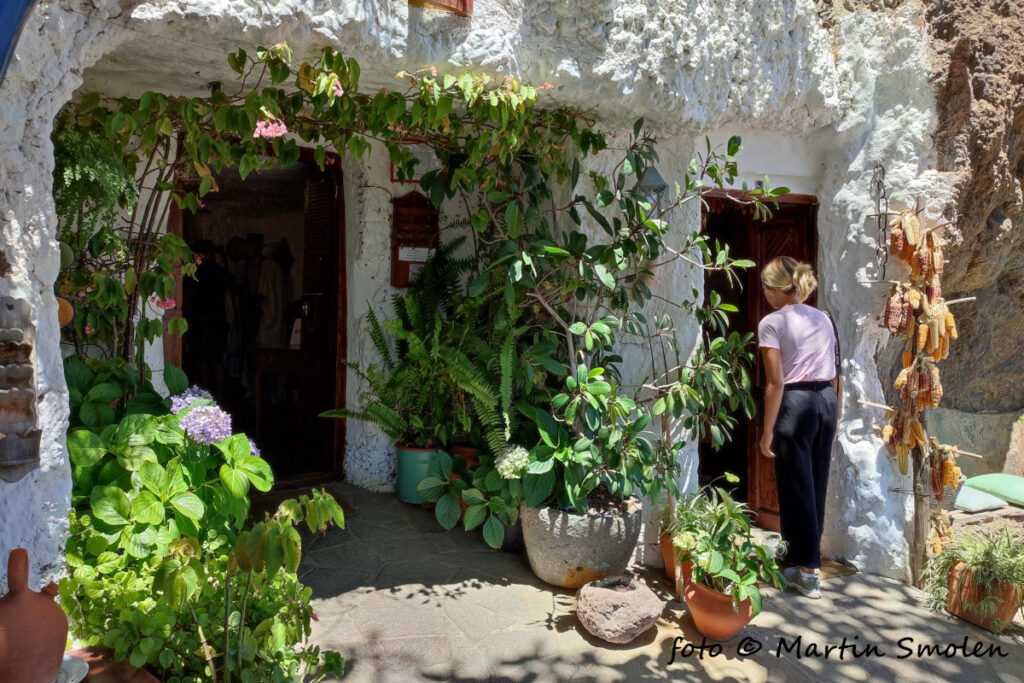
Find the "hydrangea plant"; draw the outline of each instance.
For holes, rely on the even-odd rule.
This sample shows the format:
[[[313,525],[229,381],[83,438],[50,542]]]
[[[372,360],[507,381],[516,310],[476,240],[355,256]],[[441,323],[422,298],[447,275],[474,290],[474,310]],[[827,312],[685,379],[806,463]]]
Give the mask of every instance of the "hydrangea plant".
[[[310,680],[343,673],[343,658],[305,642],[310,633],[310,590],[300,584],[295,573],[301,557],[301,541],[295,525],[304,522],[311,531],[322,531],[330,524],[344,525],[343,513],[332,497],[321,491],[283,502],[275,513],[250,526],[249,490],[269,491],[274,481],[269,465],[254,452],[245,434],[231,434],[230,417],[196,387],[188,389],[182,372],[168,367],[163,378],[176,397],[165,400],[125,362],[83,362],[73,356],[66,361],[65,372],[74,405],[68,448],[72,464],[73,490],[66,558],[71,574],[60,583],[60,600],[71,621],[71,633],[85,643],[111,646],[117,659],[126,659],[172,683],[207,681],[292,681],[306,674]]]

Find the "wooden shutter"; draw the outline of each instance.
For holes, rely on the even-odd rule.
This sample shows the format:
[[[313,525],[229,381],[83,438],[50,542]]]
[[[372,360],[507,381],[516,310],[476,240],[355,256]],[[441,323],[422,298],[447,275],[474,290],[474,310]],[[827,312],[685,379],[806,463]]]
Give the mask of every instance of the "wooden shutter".
[[[473,0],[409,0],[409,4],[421,7],[452,12],[464,16],[472,16],[473,10]]]

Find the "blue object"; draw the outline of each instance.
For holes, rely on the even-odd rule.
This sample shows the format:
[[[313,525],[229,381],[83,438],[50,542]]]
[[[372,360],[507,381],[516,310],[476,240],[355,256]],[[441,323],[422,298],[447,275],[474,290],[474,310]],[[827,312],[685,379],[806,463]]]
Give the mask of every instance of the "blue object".
[[[0,0],[0,56],[2,60],[0,64],[0,84],[2,84],[10,60],[24,24],[32,9],[35,4],[35,0]]]

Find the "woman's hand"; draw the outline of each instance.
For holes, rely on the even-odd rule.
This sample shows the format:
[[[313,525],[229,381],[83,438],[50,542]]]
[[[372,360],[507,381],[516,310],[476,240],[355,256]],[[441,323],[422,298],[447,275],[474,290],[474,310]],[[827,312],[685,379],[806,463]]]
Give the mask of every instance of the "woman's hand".
[[[763,433],[759,444],[761,452],[765,457],[774,459],[776,456],[772,449],[773,433],[767,431]]]

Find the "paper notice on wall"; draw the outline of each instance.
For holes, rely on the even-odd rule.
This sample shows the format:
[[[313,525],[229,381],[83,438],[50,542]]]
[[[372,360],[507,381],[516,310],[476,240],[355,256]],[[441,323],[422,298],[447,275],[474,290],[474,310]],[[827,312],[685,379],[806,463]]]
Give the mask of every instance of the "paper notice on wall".
[[[426,262],[434,250],[429,248],[415,247],[399,247],[398,253],[398,257],[400,261],[412,263],[422,263]]]
[[[297,348],[301,347],[301,335],[302,319],[297,317],[294,321],[290,337],[289,346],[292,348]]]

